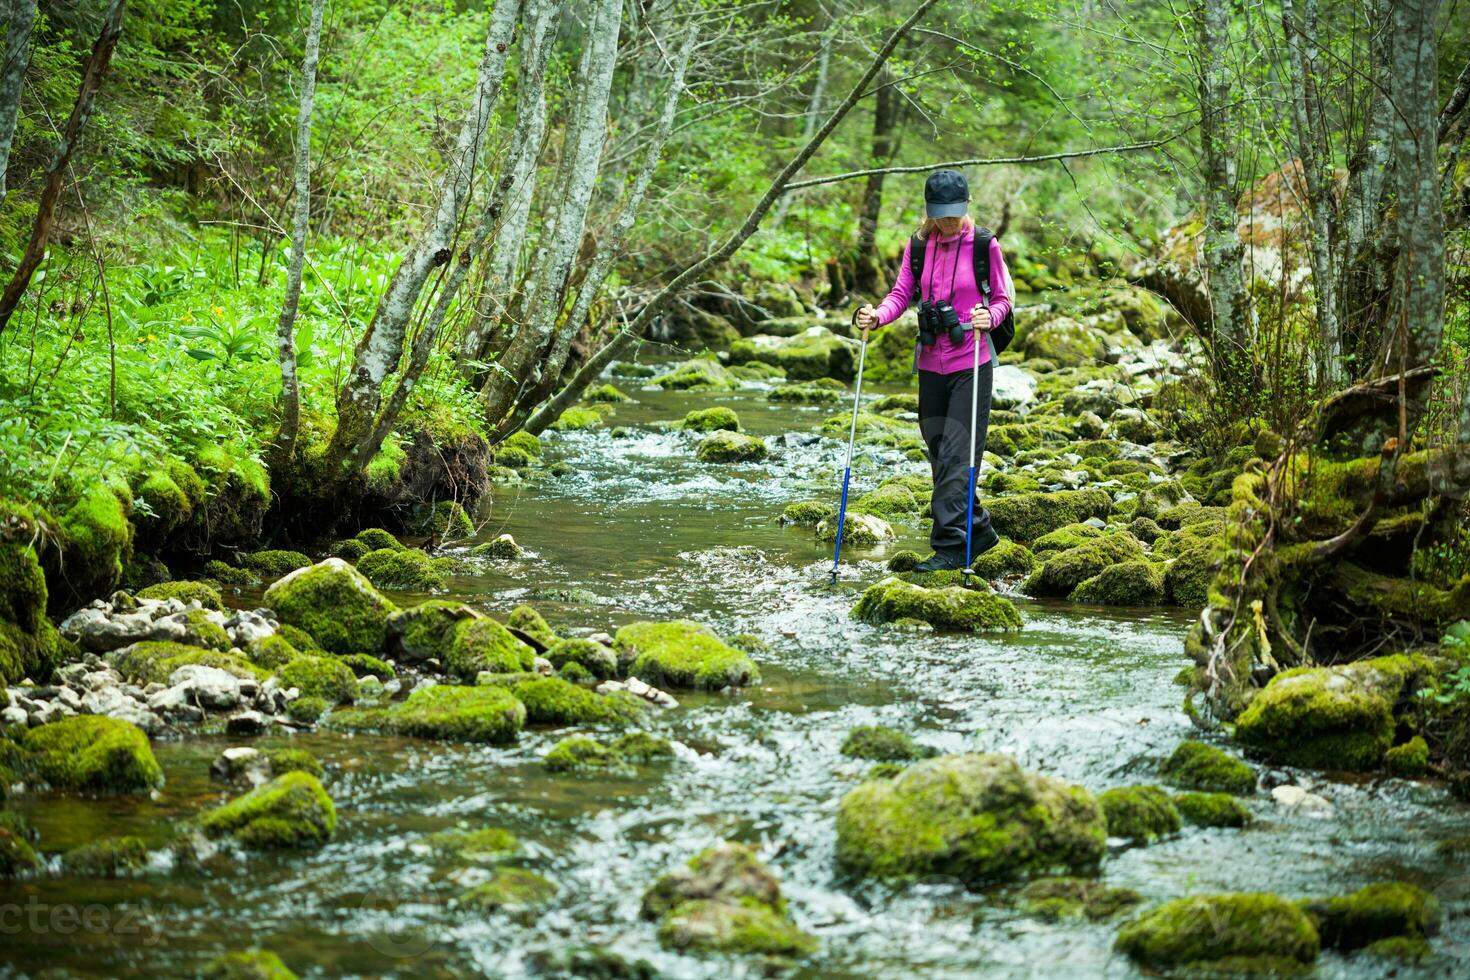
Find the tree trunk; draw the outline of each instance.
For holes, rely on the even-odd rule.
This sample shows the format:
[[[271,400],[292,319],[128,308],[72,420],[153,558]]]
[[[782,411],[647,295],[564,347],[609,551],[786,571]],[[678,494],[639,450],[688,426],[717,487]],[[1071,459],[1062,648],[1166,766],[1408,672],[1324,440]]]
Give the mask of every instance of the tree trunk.
[[[0,204],[3,204],[7,191],[6,175],[26,69],[29,61],[29,44],[37,8],[36,0],[7,0],[5,24],[5,38],[4,61],[0,68]]]
[[[876,236],[882,210],[885,173],[873,173],[866,179],[858,228],[854,287],[861,292],[871,292],[878,286],[883,270],[883,264],[877,253]],[[888,166],[894,152],[894,135],[901,113],[901,97],[894,82],[880,86],[876,94],[871,147],[872,159],[880,166]]]
[[[408,324],[423,288],[433,270],[449,262],[460,218],[471,188],[490,114],[497,100],[520,6],[515,0],[501,0],[492,11],[483,58],[479,66],[476,86],[440,185],[437,204],[429,226],[411,246],[379,302],[370,325],[356,347],[354,363],[337,396],[338,424],[326,457],[330,468],[344,462],[359,470],[367,461],[361,451],[371,437],[385,377],[399,365]]]
[[[802,134],[804,139],[809,139],[819,123],[828,85],[830,59],[836,37],[830,20],[819,39],[817,75],[803,120]],[[780,230],[793,199],[793,192],[782,196],[771,219],[770,226],[773,231]]]
[[[564,189],[554,195],[556,215],[546,243],[538,250],[526,296],[527,321],[500,359],[500,369],[490,375],[483,393],[486,423],[495,428],[513,405],[521,390],[538,379],[532,371],[538,355],[546,348],[563,305],[566,287],[578,254],[599,167],[607,123],[607,113],[620,30],[622,7],[620,0],[600,0],[592,12],[587,43],[577,77],[578,104],[567,137],[567,147],[557,180]]]
[[[294,325],[298,310],[310,214],[310,145],[319,47],[325,0],[312,0],[310,20],[306,36],[298,119],[295,177],[295,199],[290,260],[285,298],[278,322],[278,347],[282,381],[282,419],[275,442],[282,460],[291,460],[299,428],[300,396],[294,340]]]
[[[66,171],[92,112],[96,93],[104,77],[121,33],[125,0],[112,0],[89,58],[84,67],[77,97],[45,176],[31,238],[16,270],[0,299],[0,333],[4,332],[9,320],[19,303],[44,255],[59,198],[65,182]]]

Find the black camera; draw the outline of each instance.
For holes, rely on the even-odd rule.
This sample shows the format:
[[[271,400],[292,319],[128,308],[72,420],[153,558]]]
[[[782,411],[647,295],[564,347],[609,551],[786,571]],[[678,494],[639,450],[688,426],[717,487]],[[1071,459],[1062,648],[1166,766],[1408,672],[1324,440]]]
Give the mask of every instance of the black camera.
[[[964,329],[958,319],[957,313],[949,301],[932,302],[925,300],[920,303],[918,313],[919,341],[926,346],[934,345],[940,332],[947,332],[952,343],[958,345],[963,341]]]

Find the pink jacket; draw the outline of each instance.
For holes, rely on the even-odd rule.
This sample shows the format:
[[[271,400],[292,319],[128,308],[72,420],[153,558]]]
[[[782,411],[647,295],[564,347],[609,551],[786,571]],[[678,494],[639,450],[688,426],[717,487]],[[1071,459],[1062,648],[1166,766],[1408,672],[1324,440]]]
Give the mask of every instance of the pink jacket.
[[[973,226],[954,236],[931,235],[927,242],[920,298],[946,300],[952,303],[962,323],[969,323],[973,306],[984,302],[975,280],[972,251],[974,232]],[[972,370],[974,363],[975,332],[966,331],[963,341],[955,346],[943,332],[933,346],[919,345],[917,369],[942,374]],[[895,285],[877,309],[877,325],[886,325],[902,315],[914,300],[915,285],[909,263],[910,245],[906,244]],[[991,323],[1000,323],[1011,309],[1012,299],[1007,285],[1009,277],[998,239],[992,238],[990,244],[989,272]],[[990,360],[989,345],[981,342],[980,364]]]

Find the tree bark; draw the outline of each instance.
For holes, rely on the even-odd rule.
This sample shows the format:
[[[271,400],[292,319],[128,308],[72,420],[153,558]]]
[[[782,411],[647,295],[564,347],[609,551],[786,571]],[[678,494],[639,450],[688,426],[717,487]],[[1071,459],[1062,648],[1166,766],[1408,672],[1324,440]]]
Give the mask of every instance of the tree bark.
[[[291,459],[299,429],[300,395],[294,339],[294,325],[298,311],[310,215],[310,145],[320,39],[325,0],[312,0],[310,19],[306,35],[298,116],[295,179],[295,195],[290,262],[285,297],[278,323],[278,349],[282,380],[282,420],[274,442],[283,461]]]
[[[26,69],[29,61],[31,35],[37,10],[36,0],[7,0],[5,23],[5,38],[4,61],[0,68],[0,205],[4,202],[7,192],[6,175]]]
[[[4,331],[44,254],[68,166],[93,110],[96,93],[105,75],[122,30],[125,0],[113,0],[105,16],[101,30],[83,70],[78,95],[46,172],[31,238],[16,270],[0,299],[0,334]]]
[[[409,320],[432,271],[451,260],[454,240],[479,159],[490,114],[497,101],[520,6],[518,0],[501,0],[492,11],[483,58],[478,69],[476,86],[440,185],[437,204],[428,227],[411,246],[380,300],[369,327],[357,345],[353,365],[337,396],[338,425],[326,456],[329,468],[344,463],[359,469],[368,462],[361,454],[371,437],[385,379],[399,364]]]

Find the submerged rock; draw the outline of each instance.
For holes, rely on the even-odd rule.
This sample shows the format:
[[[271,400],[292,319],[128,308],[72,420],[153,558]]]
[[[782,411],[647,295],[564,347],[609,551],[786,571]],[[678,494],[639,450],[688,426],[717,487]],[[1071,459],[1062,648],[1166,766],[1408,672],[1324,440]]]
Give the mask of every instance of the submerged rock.
[[[41,866],[41,860],[30,843],[28,826],[20,814],[7,810],[0,810],[0,879],[12,878]]]
[[[973,631],[1012,630],[1022,627],[1021,616],[1010,601],[991,592],[957,586],[942,588],[927,588],[890,576],[867,589],[851,612],[853,618],[876,624],[914,619],[942,630]]]
[[[1317,958],[1321,942],[1311,919],[1295,904],[1272,894],[1228,893],[1177,899],[1148,912],[1121,928],[1114,947],[1142,964],[1159,969],[1185,968],[1194,972],[1209,972],[1273,974],[1297,972]]]
[[[1192,740],[1187,740],[1180,744],[1160,768],[1160,776],[1171,785],[1187,789],[1248,795],[1254,792],[1256,787],[1256,775],[1249,765],[1216,747]]]
[[[764,442],[760,439],[735,432],[720,430],[712,433],[704,438],[699,444],[696,450],[696,457],[703,462],[716,462],[720,463],[760,461],[766,458],[769,452]]]
[[[783,510],[779,520],[782,525],[815,526],[835,515],[837,508],[829,501],[810,500],[797,502],[787,505]]]
[[[865,782],[843,797],[837,819],[837,859],[848,870],[884,878],[945,874],[969,885],[1028,876],[1061,868],[1083,873],[1096,868],[1105,851],[1105,820],[1094,798],[1084,788],[1024,770],[1009,756],[990,754],[945,755],[916,763],[894,778]]]
[[[1027,885],[1020,893],[1020,905],[1028,914],[1050,921],[1073,917],[1084,917],[1093,921],[1105,920],[1140,904],[1144,899],[1136,890],[1125,888],[1113,888],[1089,879],[1070,877],[1040,879]]]
[[[1398,937],[1422,940],[1438,932],[1441,914],[1440,903],[1436,897],[1416,886],[1403,882],[1385,882],[1369,885],[1350,895],[1309,901],[1301,903],[1315,923],[1325,946],[1346,950],[1361,948],[1381,940]]]
[[[275,612],[282,622],[305,630],[327,651],[339,654],[378,654],[384,649],[388,616],[398,608],[374,587],[368,579],[341,559],[329,558],[319,564],[294,571],[272,584],[264,596],[265,604]]]
[[[458,900],[460,904],[484,911],[509,911],[534,909],[544,906],[554,898],[557,892],[556,886],[542,875],[526,869],[511,867],[501,867],[496,869],[489,880],[462,893]]]
[[[855,758],[877,761],[914,760],[932,757],[937,754],[937,750],[917,743],[907,734],[885,726],[860,726],[849,732],[840,750],[843,755]]]
[[[859,512],[849,509],[845,516],[843,527],[843,541],[845,545],[862,546],[871,546],[895,539],[896,535],[891,525],[884,519],[872,514]],[[834,513],[831,517],[822,519],[816,526],[816,537],[819,542],[835,542],[837,527]]]
[[[759,671],[749,657],[720,640],[707,626],[688,620],[677,620],[668,623],[638,622],[621,627],[616,634],[614,645],[620,656],[629,660],[629,673],[658,685],[699,689],[717,689],[729,686],[743,686],[759,682]]]
[[[515,856],[521,852],[521,843],[511,831],[496,827],[487,827],[476,830],[456,829],[443,831],[428,835],[415,846],[416,850],[424,849],[463,861],[488,863]]]
[[[245,846],[256,848],[288,848],[321,846],[334,837],[337,819],[333,801],[315,777],[305,772],[296,771],[284,774],[201,817],[201,825],[206,834],[215,837],[228,835]]]
[[[63,869],[69,874],[96,877],[113,878],[130,871],[137,871],[148,864],[148,848],[142,840],[135,836],[105,837],[66,851],[62,858]]]

